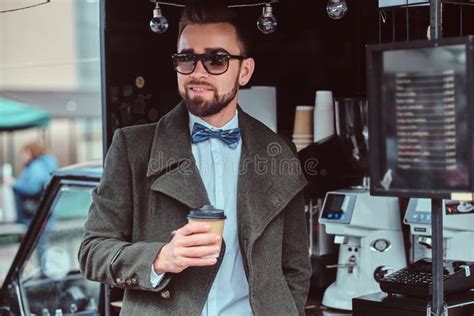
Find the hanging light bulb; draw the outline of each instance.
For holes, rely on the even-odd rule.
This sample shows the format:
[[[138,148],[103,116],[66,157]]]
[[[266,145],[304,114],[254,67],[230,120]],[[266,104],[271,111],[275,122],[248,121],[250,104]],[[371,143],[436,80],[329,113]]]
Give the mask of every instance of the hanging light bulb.
[[[157,1],[155,9],[153,11],[153,17],[150,21],[150,27],[152,31],[156,33],[161,34],[167,31],[169,24],[166,18],[163,16],[160,8],[158,3]]]
[[[327,6],[326,8],[328,16],[333,19],[339,19],[343,18],[346,14],[348,10],[348,8],[347,4],[345,0],[328,0]]]
[[[268,2],[263,8],[263,12],[262,14],[257,21],[257,26],[260,31],[265,34],[270,34],[274,32],[276,30],[277,26],[277,21],[275,17],[272,12],[272,8],[270,4]]]

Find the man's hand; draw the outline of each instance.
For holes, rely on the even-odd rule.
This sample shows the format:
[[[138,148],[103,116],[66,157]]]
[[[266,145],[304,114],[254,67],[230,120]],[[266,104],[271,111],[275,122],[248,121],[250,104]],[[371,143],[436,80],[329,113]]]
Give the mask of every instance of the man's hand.
[[[177,273],[181,272],[187,268],[193,266],[209,266],[213,265],[217,262],[217,258],[202,258],[210,255],[219,254],[221,245],[221,237],[217,234],[209,233],[210,225],[201,223],[189,223],[176,231],[171,241],[163,246],[153,264],[154,269],[157,274],[161,274],[166,272]]]

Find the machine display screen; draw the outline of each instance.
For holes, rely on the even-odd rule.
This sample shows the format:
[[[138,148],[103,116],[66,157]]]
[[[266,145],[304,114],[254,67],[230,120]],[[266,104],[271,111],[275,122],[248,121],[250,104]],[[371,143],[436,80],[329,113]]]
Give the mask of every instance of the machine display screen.
[[[329,220],[334,220],[349,223],[351,215],[355,205],[356,195],[350,194],[329,193],[326,197],[324,204],[322,213],[321,218]]]
[[[418,223],[431,224],[431,199],[416,199],[412,198],[414,199],[410,199],[405,217],[408,222],[414,223]]]
[[[414,200],[416,201],[415,211],[418,212],[427,212],[431,213],[431,200],[429,199],[418,199]]]
[[[399,49],[391,49],[380,51],[372,66],[377,68],[376,75],[369,80],[378,81],[372,83],[372,97],[369,104],[377,113],[371,118],[371,122],[376,122],[375,130],[370,131],[370,135],[377,135],[378,147],[376,157],[372,157],[371,162],[377,162],[377,176],[371,179],[377,192],[405,192],[412,197],[433,196],[433,191],[439,192],[440,197],[447,197],[449,192],[470,192],[471,185],[470,148],[471,141],[469,107],[469,97],[468,50],[465,43],[453,43],[430,47],[429,43],[414,47],[407,47]]]

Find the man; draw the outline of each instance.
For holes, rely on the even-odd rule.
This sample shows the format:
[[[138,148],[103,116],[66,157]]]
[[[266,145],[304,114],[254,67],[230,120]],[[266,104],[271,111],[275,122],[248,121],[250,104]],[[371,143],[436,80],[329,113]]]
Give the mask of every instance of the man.
[[[93,201],[79,254],[81,269],[87,278],[125,288],[122,315],[303,315],[309,286],[310,266],[302,190],[306,183],[300,172],[290,166],[296,159],[293,151],[282,139],[237,107],[238,88],[248,83],[254,71],[254,60],[247,55],[248,46],[246,36],[238,27],[235,13],[219,1],[196,0],[188,3],[182,15],[178,40],[178,54],[172,55],[182,102],[156,124],[117,129],[105,162],[103,177],[93,196]],[[210,204],[226,211],[222,248],[218,235],[210,233],[208,225],[187,222],[186,216],[189,210]],[[214,254],[219,254],[218,258],[209,258]]]

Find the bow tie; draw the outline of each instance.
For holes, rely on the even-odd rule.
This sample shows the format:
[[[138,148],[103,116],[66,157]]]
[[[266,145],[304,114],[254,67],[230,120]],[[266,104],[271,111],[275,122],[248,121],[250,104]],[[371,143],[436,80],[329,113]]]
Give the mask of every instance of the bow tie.
[[[192,143],[197,143],[205,141],[211,138],[215,138],[219,139],[231,148],[234,149],[236,148],[239,142],[240,138],[240,128],[237,128],[225,130],[218,130],[214,131],[208,128],[203,125],[198,123],[194,123],[192,133]]]

